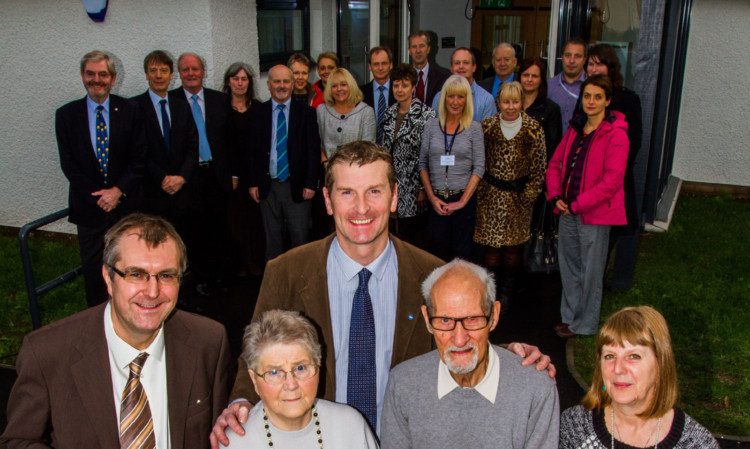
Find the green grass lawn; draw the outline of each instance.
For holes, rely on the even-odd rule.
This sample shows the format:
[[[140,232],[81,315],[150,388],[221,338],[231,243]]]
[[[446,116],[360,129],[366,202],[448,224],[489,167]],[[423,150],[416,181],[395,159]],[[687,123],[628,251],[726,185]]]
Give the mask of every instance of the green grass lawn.
[[[14,364],[23,336],[32,330],[31,320],[21,260],[18,234],[5,228],[0,233],[0,363]],[[32,234],[29,238],[29,243],[36,286],[51,280],[80,265],[80,259],[76,236],[61,236],[52,240]],[[46,293],[38,298],[42,325],[52,322],[86,308],[83,280],[80,275],[75,280],[62,285]]]
[[[750,238],[747,227],[750,222],[750,203],[728,197],[680,196],[668,233],[643,236],[640,245],[634,286],[630,291],[619,293],[607,292],[602,300],[601,324],[614,312],[626,306],[649,305],[660,311],[665,317],[670,328],[677,363],[680,395],[679,406],[714,433],[737,435],[750,435],[750,292]],[[590,383],[595,359],[595,337],[577,337],[575,343],[576,367],[584,378]]]

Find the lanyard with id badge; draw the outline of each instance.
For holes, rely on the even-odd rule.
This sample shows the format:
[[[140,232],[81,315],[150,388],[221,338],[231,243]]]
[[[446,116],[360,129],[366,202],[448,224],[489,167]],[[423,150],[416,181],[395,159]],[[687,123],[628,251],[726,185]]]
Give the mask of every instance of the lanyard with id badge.
[[[445,167],[445,179],[444,198],[447,199],[450,191],[448,187],[448,170],[450,166],[455,166],[455,155],[452,154],[452,149],[455,139],[460,127],[460,123],[457,125],[449,144],[448,139],[447,122],[443,130],[445,146],[445,154],[441,156],[440,161],[440,165]]]

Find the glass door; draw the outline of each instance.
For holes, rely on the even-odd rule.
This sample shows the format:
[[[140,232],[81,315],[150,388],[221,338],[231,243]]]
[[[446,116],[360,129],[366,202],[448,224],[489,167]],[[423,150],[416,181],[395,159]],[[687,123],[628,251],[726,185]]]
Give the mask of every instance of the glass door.
[[[367,60],[367,53],[370,47],[370,5],[368,0],[339,0],[339,26],[338,53],[343,67],[350,71],[359,84],[365,83],[369,75]]]

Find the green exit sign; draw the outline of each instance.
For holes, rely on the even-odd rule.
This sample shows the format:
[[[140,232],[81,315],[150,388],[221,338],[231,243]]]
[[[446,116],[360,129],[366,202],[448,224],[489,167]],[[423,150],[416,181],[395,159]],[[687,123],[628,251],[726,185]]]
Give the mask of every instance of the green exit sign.
[[[480,6],[486,8],[511,8],[511,0],[481,0]]]

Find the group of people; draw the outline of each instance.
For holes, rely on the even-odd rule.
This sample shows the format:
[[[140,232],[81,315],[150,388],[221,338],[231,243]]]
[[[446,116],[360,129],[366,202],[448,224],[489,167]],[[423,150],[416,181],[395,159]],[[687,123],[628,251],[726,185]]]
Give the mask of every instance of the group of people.
[[[27,335],[17,360],[18,379],[8,401],[8,424],[0,440],[11,447],[39,444],[54,447],[254,447],[415,448],[464,446],[468,435],[476,447],[579,448],[635,447],[718,448],[711,434],[676,407],[676,369],[665,318],[649,307],[627,308],[611,316],[598,335],[594,381],[582,405],[560,413],[554,365],[535,347],[519,343],[495,347],[488,340],[511,293],[534,206],[542,191],[560,217],[560,266],[563,288],[561,336],[596,333],[610,225],[628,225],[623,184],[627,174],[630,120],[610,108],[616,91],[621,104],[637,103],[615,75],[620,68],[606,48],[594,47],[588,55],[588,78],[574,71],[586,61],[586,47],[573,40],[564,48],[562,77],[545,80],[546,67],[540,59],[524,60],[517,75],[514,47],[500,43],[493,52],[494,78],[475,83],[476,60],[468,48],[454,50],[450,75],[429,64],[430,36],[421,30],[409,36],[409,52],[415,65],[393,65],[390,50],[376,46],[368,55],[374,81],[360,88],[331,52],[318,56],[318,82],[310,83],[311,60],[300,53],[268,71],[269,102],[256,102],[252,70],[243,63],[233,64],[225,74],[225,94],[202,87],[205,65],[197,55],[183,54],[177,61],[183,87],[167,92],[173,64],[166,52],[151,52],[143,62],[150,90],[131,101],[109,94],[116,76],[111,58],[98,51],[84,56],[80,72],[89,95],[58,110],[56,120],[62,167],[71,184],[71,220],[78,225],[91,308]],[[266,266],[251,324],[246,328],[232,392],[226,330],[212,320],[175,309],[190,250],[192,271],[227,249],[212,240],[231,203],[240,208],[243,189],[261,213],[245,210],[244,220],[263,221]],[[560,88],[577,97],[571,109],[552,101]],[[317,220],[326,237],[307,244]],[[431,254],[412,245],[426,232]],[[89,288],[95,271],[105,293]]]
[[[390,153],[375,143],[356,140],[335,150],[326,167],[324,197],[335,224],[335,234],[292,250],[268,263],[254,315],[243,336],[243,349],[232,391],[228,396],[230,362],[225,329],[213,320],[174,309],[187,262],[187,250],[177,230],[163,218],[137,213],[126,216],[107,231],[101,275],[108,289],[108,301],[26,335],[17,362],[18,377],[8,401],[8,423],[0,442],[14,448],[34,444],[55,447],[148,448],[163,447],[250,447],[419,448],[464,446],[468,434],[477,447],[589,448],[634,447],[717,448],[716,442],[708,432],[674,405],[676,396],[675,364],[666,323],[659,313],[647,307],[623,310],[608,320],[597,342],[598,363],[591,389],[582,406],[560,413],[553,366],[536,348],[514,343],[505,348],[489,344],[489,334],[498,324],[501,307],[491,271],[461,259],[446,263],[388,233],[389,214],[397,208],[396,176]]]

